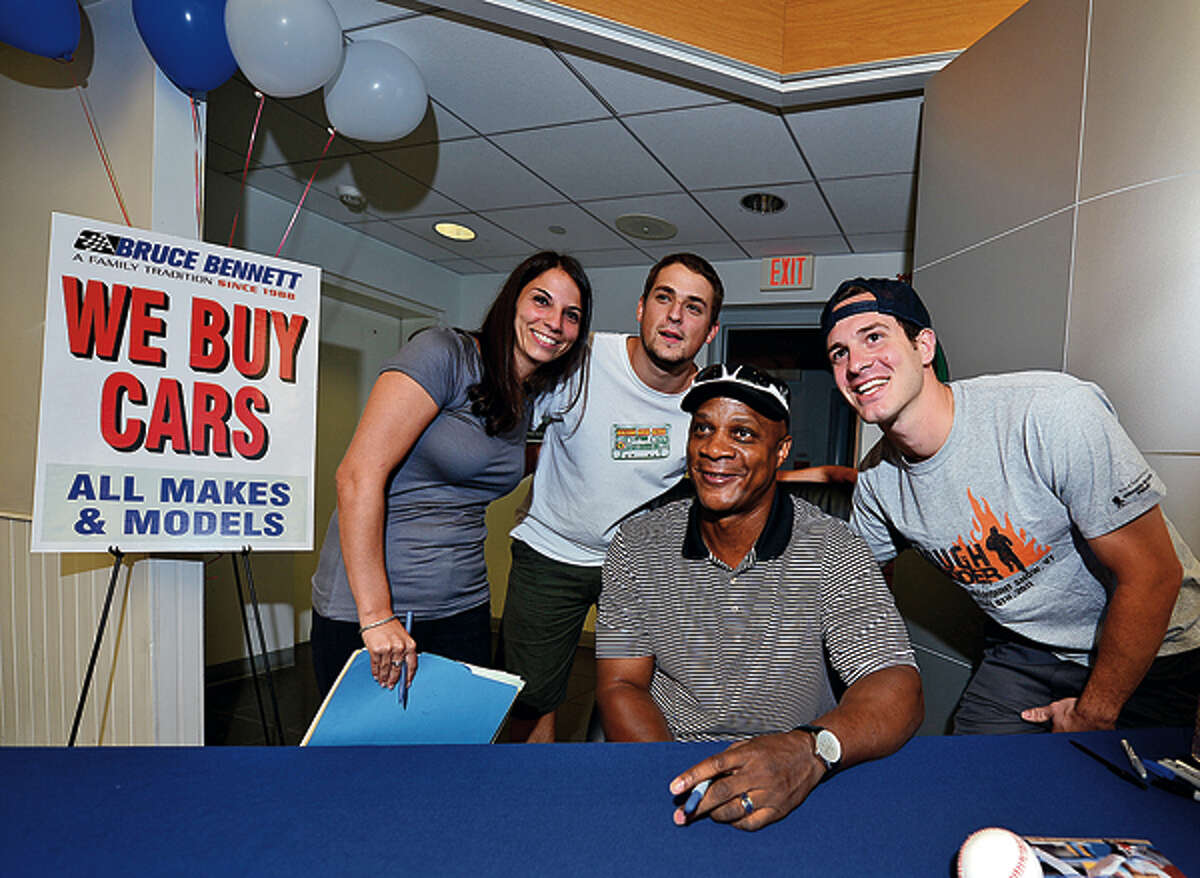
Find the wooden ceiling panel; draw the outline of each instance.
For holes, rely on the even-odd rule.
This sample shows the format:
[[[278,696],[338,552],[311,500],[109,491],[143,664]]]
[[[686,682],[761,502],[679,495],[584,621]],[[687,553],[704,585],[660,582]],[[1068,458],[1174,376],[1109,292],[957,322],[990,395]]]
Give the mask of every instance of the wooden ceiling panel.
[[[725,0],[721,2],[693,0],[573,0],[563,5],[645,31],[776,72],[780,71],[784,62],[782,23],[785,19],[787,0]]]
[[[1024,0],[833,0],[788,0],[783,28],[783,74],[849,66],[878,61],[963,50],[975,42],[1023,4]]]
[[[655,0],[573,0],[566,6],[786,76],[800,73],[965,49],[1022,5],[1023,0],[800,0]]]

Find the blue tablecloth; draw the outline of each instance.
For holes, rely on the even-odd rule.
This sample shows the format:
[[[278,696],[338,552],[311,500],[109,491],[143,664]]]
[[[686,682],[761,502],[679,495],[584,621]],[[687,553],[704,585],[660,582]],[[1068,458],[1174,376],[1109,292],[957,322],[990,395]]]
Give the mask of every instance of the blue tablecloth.
[[[0,870],[3,874],[348,875],[622,875],[698,875],[949,876],[958,845],[974,829],[997,824],[1023,834],[1149,837],[1189,875],[1200,877],[1200,803],[1130,784],[1068,745],[1067,735],[917,739],[889,758],[851,768],[826,781],[787,819],[753,835],[707,821],[675,828],[667,783],[676,773],[719,748],[713,745],[615,744],[429,746],[373,748],[182,748],[0,749],[0,820],[3,836]],[[1189,735],[1182,729],[1126,732],[1145,759],[1184,752]],[[1116,733],[1071,735],[1116,761],[1122,758]]]

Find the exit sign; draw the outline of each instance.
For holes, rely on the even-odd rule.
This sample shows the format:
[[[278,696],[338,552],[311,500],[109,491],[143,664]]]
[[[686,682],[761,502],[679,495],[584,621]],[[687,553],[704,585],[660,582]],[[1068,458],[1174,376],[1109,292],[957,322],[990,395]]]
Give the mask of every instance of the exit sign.
[[[776,290],[811,289],[813,284],[813,255],[800,255],[769,257],[761,260],[760,291]]]

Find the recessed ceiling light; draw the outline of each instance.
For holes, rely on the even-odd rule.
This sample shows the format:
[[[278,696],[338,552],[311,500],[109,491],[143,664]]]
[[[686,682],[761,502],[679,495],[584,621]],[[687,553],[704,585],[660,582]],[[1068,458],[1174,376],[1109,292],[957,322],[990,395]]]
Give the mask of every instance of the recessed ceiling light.
[[[476,234],[474,230],[462,224],[450,222],[439,222],[434,224],[434,230],[441,236],[457,241],[471,241],[476,238]]]
[[[644,240],[664,240],[672,238],[677,234],[677,227],[666,220],[654,216],[638,214],[627,214],[617,218],[614,224],[617,230],[632,238]]]
[[[748,194],[739,200],[741,207],[749,212],[764,215],[777,213],[785,209],[786,203],[783,198],[771,193],[758,192]]]

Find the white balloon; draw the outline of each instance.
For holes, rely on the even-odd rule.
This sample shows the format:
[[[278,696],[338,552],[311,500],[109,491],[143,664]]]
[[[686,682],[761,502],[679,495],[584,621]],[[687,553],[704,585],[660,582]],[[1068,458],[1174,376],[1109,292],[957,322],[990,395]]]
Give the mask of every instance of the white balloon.
[[[340,70],[324,87],[325,107],[330,124],[342,135],[359,140],[386,142],[404,137],[418,126],[426,113],[427,92],[420,70],[407,54],[392,44],[377,40],[362,40],[351,43],[346,49]]]
[[[328,0],[228,0],[225,10],[226,33],[231,50],[243,73],[258,89],[271,96],[282,98],[299,96],[318,89],[336,74],[343,55],[342,31],[336,14]]]

